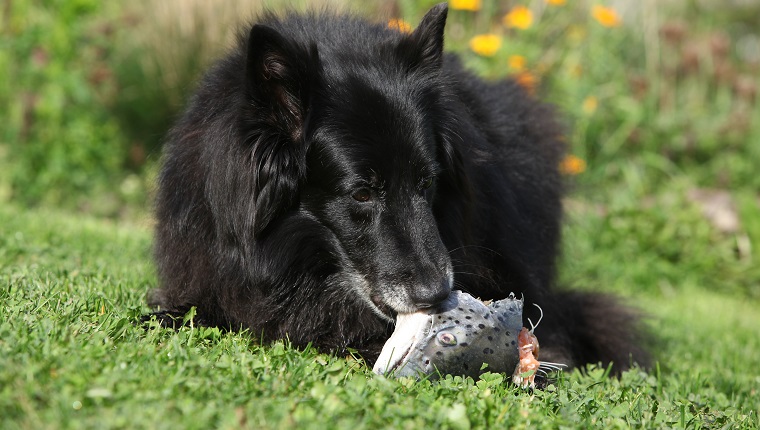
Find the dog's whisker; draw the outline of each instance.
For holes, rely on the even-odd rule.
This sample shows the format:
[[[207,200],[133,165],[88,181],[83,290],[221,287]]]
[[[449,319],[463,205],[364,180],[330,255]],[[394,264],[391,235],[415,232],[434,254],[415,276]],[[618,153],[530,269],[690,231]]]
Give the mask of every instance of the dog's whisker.
[[[491,280],[491,278],[485,275],[473,272],[457,271],[454,272],[456,278],[456,275],[468,275],[482,278],[483,279]]]
[[[452,249],[448,251],[450,255],[451,254],[455,252],[472,248],[483,250],[492,253],[496,255],[501,256],[501,254],[495,250],[491,248],[485,246],[477,245],[463,245]]]
[[[486,266],[472,262],[471,262],[464,260],[456,259],[452,258],[451,260],[453,265],[456,267],[472,267],[484,270],[491,270],[486,267]]]
[[[455,288],[459,290],[467,293],[471,293],[467,287],[467,286],[460,282],[455,281],[454,284]]]

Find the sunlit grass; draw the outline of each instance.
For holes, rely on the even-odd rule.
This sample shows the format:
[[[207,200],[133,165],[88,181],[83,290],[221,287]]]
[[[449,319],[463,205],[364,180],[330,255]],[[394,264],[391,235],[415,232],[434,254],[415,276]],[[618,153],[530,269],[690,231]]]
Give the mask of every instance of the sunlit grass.
[[[148,224],[124,225],[47,210],[29,211],[4,206],[0,211],[0,298],[3,314],[0,329],[0,428],[207,428],[211,427],[388,428],[406,427],[491,428],[498,426],[558,427],[663,426],[724,426],[757,428],[760,338],[755,335],[760,319],[755,305],[734,295],[707,291],[696,276],[681,287],[627,294],[629,303],[643,309],[656,338],[657,367],[649,373],[634,369],[619,380],[608,378],[603,368],[561,375],[545,391],[529,392],[510,385],[504,375],[488,374],[480,381],[448,377],[438,383],[384,379],[352,357],[337,357],[293,350],[284,343],[262,346],[249,333],[225,333],[213,328],[187,328],[177,332],[157,328],[146,330],[135,324],[145,309],[144,296],[156,283],[149,257],[150,233]],[[596,224],[571,222],[569,230],[576,251],[567,271],[578,275],[594,268],[593,254],[603,258],[606,271],[625,274],[613,289],[638,289],[636,282],[655,283],[661,274],[616,256],[616,241],[596,243]],[[668,257],[653,255],[647,259],[652,264]]]

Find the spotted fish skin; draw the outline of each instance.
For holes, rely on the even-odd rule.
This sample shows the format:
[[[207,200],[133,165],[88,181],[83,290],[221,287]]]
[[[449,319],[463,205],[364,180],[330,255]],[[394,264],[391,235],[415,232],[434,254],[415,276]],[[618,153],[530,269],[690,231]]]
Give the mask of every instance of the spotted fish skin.
[[[398,377],[410,376],[435,378],[439,375],[447,374],[477,377],[483,372],[488,371],[512,374],[519,360],[517,337],[522,327],[523,301],[513,296],[487,305],[468,294],[460,291],[453,291],[448,298],[436,308],[398,316],[395,331],[385,345],[373,370],[379,374],[387,374]],[[481,370],[483,363],[489,364],[485,370]]]

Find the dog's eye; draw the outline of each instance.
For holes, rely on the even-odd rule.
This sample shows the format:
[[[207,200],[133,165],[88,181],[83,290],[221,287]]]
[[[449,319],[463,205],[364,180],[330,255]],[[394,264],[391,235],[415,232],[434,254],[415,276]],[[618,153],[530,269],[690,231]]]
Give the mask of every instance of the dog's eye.
[[[421,186],[422,189],[426,189],[430,188],[433,184],[433,179],[432,177],[428,177],[422,181]]]
[[[359,189],[352,194],[352,196],[356,201],[361,202],[367,202],[372,199],[371,198],[371,193],[369,189]]]

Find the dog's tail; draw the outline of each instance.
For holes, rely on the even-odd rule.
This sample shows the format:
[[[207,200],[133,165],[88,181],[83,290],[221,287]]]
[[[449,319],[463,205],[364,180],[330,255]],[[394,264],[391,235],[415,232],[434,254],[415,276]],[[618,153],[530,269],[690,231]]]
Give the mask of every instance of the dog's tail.
[[[545,317],[543,322],[536,328],[536,334],[541,346],[540,359],[576,367],[586,364],[600,364],[605,367],[612,365],[612,373],[617,374],[628,369],[635,363],[644,368],[650,367],[651,357],[646,348],[651,343],[642,321],[642,314],[634,309],[621,305],[617,299],[609,295],[598,293],[561,291],[554,294],[550,303],[543,309]]]

